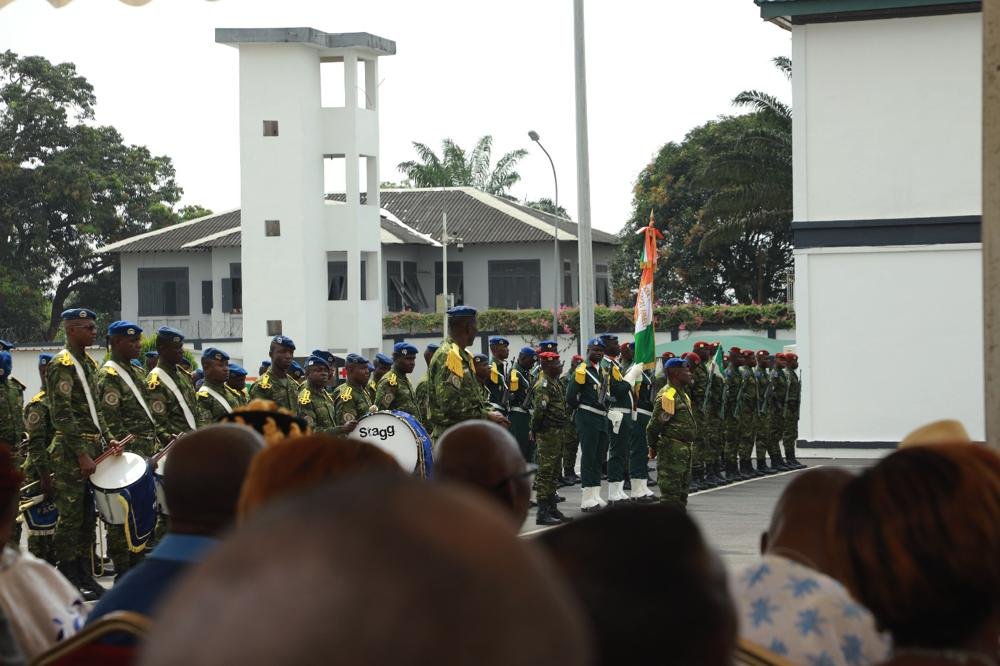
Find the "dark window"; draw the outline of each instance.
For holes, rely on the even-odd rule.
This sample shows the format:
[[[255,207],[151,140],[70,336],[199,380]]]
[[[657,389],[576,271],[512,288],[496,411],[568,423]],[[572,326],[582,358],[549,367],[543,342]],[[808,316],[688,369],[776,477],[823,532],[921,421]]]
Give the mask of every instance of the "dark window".
[[[595,300],[596,304],[606,306],[610,305],[611,301],[610,292],[610,285],[608,275],[608,265],[595,264]]]
[[[263,120],[263,135],[266,137],[273,137],[279,135],[278,128],[278,121],[270,120]]]
[[[189,316],[189,285],[187,268],[139,268],[138,273],[138,316]]]
[[[388,301],[390,311],[402,311],[406,309],[414,311],[423,311],[429,308],[429,304],[420,284],[417,273],[417,263],[409,261],[389,261],[387,265],[387,279]]]
[[[366,261],[362,260],[360,268],[360,282],[361,292],[360,296],[361,300],[367,300],[367,284],[366,265]]]
[[[454,305],[460,305],[464,304],[464,293],[463,262],[459,261],[456,262],[448,261],[448,293],[454,294],[455,298]],[[435,295],[444,293],[443,288],[443,263],[439,261],[435,263]]]
[[[212,281],[202,281],[201,284],[202,306],[202,314],[211,314],[213,303],[213,285]]]
[[[281,235],[280,230],[280,220],[265,220],[265,235],[268,237],[277,237]]]
[[[388,261],[386,274],[387,276],[387,307],[389,312],[399,312],[404,310],[403,304],[404,300],[402,285],[402,279],[401,262],[397,261]]]
[[[575,303],[572,276],[572,264],[568,261],[563,261],[563,276],[562,305],[571,306]]]
[[[266,335],[270,337],[278,335],[282,335],[282,320],[266,320]]]
[[[489,307],[494,308],[513,309],[540,308],[540,260],[517,260],[515,261],[488,261],[489,287]]]
[[[332,301],[347,300],[347,261],[333,261],[328,263],[328,300]]]

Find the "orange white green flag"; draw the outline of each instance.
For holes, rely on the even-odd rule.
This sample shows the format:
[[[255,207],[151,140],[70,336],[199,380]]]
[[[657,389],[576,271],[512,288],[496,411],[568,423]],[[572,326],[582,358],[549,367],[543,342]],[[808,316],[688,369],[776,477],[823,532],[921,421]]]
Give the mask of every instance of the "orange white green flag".
[[[635,322],[634,343],[634,363],[650,367],[655,363],[655,338],[653,308],[653,285],[657,259],[657,240],[662,240],[664,235],[655,228],[653,213],[651,209],[648,225],[640,229],[636,234],[644,234],[643,252],[641,262],[642,271],[636,299],[634,315]]]

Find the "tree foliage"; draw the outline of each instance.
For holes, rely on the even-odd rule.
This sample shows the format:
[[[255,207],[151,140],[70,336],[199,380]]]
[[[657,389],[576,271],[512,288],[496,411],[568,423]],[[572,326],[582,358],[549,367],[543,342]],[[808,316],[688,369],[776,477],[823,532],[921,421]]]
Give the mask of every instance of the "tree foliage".
[[[443,139],[440,157],[433,149],[422,143],[412,142],[419,159],[401,162],[397,167],[407,178],[413,187],[440,187],[471,186],[495,195],[505,195],[512,186],[520,180],[520,175],[516,170],[518,161],[529,153],[521,148],[506,153],[491,167],[492,135],[483,135],[469,153],[450,139]]]
[[[554,202],[548,198],[541,198],[536,201],[527,201],[523,204],[536,210],[537,210],[564,218],[568,220],[569,216],[567,210],[562,206],[556,206]]]

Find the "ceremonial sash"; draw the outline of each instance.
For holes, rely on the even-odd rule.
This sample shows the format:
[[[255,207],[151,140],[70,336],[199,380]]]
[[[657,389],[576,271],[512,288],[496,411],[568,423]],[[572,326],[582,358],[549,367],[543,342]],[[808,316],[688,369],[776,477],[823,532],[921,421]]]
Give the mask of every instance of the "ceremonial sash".
[[[196,422],[190,408],[184,399],[183,395],[174,381],[167,372],[161,372],[161,368],[157,367],[150,372],[151,375],[156,375],[172,393],[179,403],[186,421],[188,425],[192,430],[196,429]]]
[[[101,432],[101,428],[96,408],[84,370],[79,362],[73,362],[74,369],[83,389],[92,421],[99,432]],[[70,351],[66,349],[66,353],[72,355]],[[86,362],[86,357],[83,362]]]
[[[124,369],[118,364],[112,360],[108,360],[104,366],[114,370],[130,390],[147,415],[151,422],[156,423],[147,404],[141,393],[131,377],[131,374]]]
[[[223,406],[227,413],[232,413],[232,408],[222,395],[220,395],[215,391],[206,385],[202,384],[201,390],[205,391],[216,400],[219,404]]]

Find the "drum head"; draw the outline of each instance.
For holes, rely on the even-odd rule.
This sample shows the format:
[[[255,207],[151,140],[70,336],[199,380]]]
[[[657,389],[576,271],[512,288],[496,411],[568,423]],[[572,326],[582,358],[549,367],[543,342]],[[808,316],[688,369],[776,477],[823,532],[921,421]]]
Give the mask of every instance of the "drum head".
[[[90,477],[91,484],[97,488],[105,490],[113,490],[126,487],[142,478],[147,469],[145,459],[135,453],[125,452],[120,455],[110,456],[97,465],[97,469]]]
[[[380,448],[392,455],[404,470],[411,473],[415,471],[419,462],[418,451],[420,444],[412,427],[405,419],[388,412],[379,412],[364,417],[359,420],[358,425],[349,436],[354,439],[364,441]]]
[[[165,453],[158,459],[157,464],[155,470],[155,474],[162,477],[164,474],[165,464],[169,453]]]

